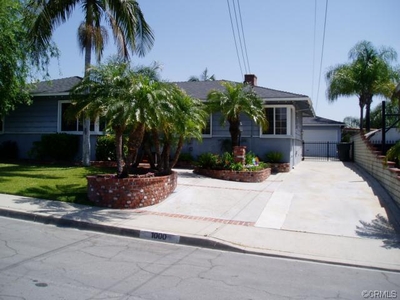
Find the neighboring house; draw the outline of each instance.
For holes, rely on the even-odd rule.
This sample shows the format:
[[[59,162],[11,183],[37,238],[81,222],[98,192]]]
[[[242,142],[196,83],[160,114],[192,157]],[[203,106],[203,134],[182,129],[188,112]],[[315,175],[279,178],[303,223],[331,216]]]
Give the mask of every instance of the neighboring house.
[[[324,118],[317,116],[313,117],[303,117],[303,129],[304,151],[304,156],[319,157],[321,156],[326,157],[329,153],[329,157],[336,157],[336,144],[341,142],[341,138],[342,130],[345,125],[344,123]]]
[[[308,116],[313,117],[314,113],[311,101],[308,96],[270,89],[257,86],[257,77],[253,75],[246,75],[245,80],[253,85],[255,91],[264,101],[266,114],[269,121],[268,130],[264,131],[245,116],[241,116],[242,126],[241,144],[247,146],[247,151],[252,151],[262,159],[268,151],[278,151],[283,153],[285,162],[290,162],[292,167],[302,160],[302,143],[303,117]],[[22,105],[5,117],[0,136],[0,142],[8,140],[16,141],[19,146],[19,158],[27,158],[33,142],[39,140],[42,134],[51,133],[64,133],[82,135],[82,122],[78,120],[72,123],[66,120],[63,113],[69,104],[69,91],[82,79],[78,76],[39,83],[33,94],[33,102],[31,106]],[[195,157],[204,152],[221,152],[223,142],[230,139],[229,126],[220,126],[220,113],[210,115],[209,125],[204,132],[202,142],[193,141],[186,143],[182,151],[189,152]],[[223,90],[222,81],[182,82],[175,83],[191,96],[205,101],[210,90],[214,89]],[[96,119],[91,125],[91,158],[95,160],[95,142],[98,135],[103,135],[104,125]]]

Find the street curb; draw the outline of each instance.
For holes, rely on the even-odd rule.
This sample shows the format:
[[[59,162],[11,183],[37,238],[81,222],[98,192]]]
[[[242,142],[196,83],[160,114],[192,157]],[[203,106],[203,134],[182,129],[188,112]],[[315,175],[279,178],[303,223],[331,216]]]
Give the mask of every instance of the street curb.
[[[17,219],[61,227],[75,228],[80,230],[84,230],[127,237],[145,239],[141,237],[141,232],[152,232],[147,230],[142,230],[130,228],[126,228],[110,225],[89,223],[89,222],[69,219],[47,215],[0,208],[0,217],[4,217]],[[329,264],[327,265],[350,267],[372,270],[400,273],[400,269],[393,269],[373,266],[369,266],[349,263],[310,258],[300,257],[293,255],[287,255],[251,250],[245,249],[239,246],[234,246],[227,243],[217,241],[214,239],[205,237],[205,238],[189,236],[183,236],[167,233],[162,233],[170,236],[177,237],[178,241],[176,244],[224,251],[277,258],[295,260],[307,262]],[[168,242],[157,239],[146,239],[149,240],[168,243]]]

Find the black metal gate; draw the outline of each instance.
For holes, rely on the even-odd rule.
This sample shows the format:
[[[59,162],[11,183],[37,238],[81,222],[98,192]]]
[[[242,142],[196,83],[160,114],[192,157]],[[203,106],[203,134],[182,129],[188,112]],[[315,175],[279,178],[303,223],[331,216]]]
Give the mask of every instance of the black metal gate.
[[[354,158],[353,152],[354,150],[353,143],[348,143],[326,142],[303,142],[303,160],[329,161],[336,161],[340,160],[345,161],[350,161]]]

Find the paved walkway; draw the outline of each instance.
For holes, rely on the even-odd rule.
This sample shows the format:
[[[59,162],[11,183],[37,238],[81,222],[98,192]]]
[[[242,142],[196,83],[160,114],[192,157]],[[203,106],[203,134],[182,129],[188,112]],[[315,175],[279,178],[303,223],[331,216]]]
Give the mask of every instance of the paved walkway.
[[[0,194],[0,215],[16,217],[43,222],[152,239],[158,239],[186,244],[254,253],[289,257],[317,261],[400,271],[400,240],[387,220],[391,218],[382,206],[383,203],[390,203],[391,199],[381,186],[367,174],[352,163],[344,164],[340,162],[305,162],[301,163],[289,173],[272,174],[264,183],[239,183],[208,178],[194,174],[189,170],[179,170],[178,188],[170,197],[160,204],[136,210],[113,210]]]

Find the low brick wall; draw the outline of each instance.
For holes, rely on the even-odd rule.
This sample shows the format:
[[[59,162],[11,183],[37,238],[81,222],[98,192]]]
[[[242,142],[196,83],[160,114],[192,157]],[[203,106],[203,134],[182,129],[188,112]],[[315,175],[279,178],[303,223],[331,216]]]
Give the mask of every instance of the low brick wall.
[[[281,173],[286,172],[290,172],[290,163],[270,163],[270,165],[273,173],[274,172]]]
[[[177,185],[177,173],[173,172],[171,175],[150,177],[144,176],[124,178],[116,178],[115,175],[107,175],[87,176],[88,186],[88,196],[89,200],[100,206],[119,209],[144,207],[156,204],[161,202],[169,196],[175,189]]]
[[[209,169],[195,168],[194,172],[198,174],[213,178],[225,180],[241,182],[261,182],[265,180],[269,177],[271,173],[271,169],[267,168],[259,171],[242,171],[220,170],[213,170]]]
[[[384,156],[382,156],[380,151],[377,151],[371,143],[362,135],[357,135],[353,137],[354,145],[355,149],[354,150],[355,155],[354,156],[355,163],[359,165],[375,178],[387,191],[400,207],[400,169],[396,168],[393,162],[390,162],[386,165],[384,162]]]

